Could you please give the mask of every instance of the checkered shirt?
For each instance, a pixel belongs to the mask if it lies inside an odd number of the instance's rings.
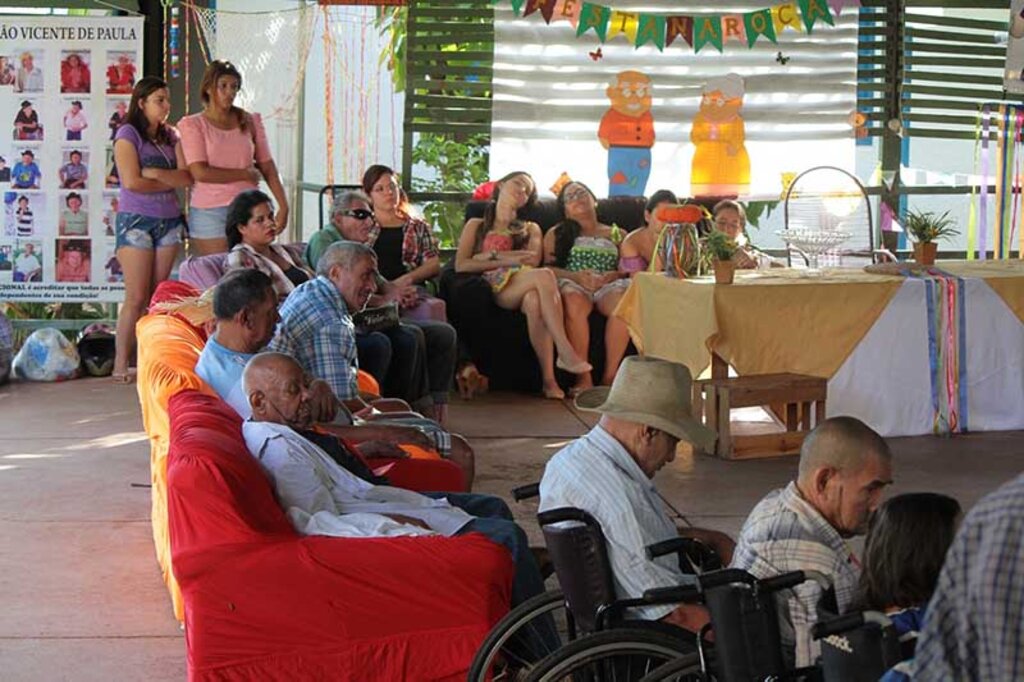
[[[403,227],[402,258],[403,265],[407,271],[411,271],[422,265],[427,258],[439,257],[439,244],[432,232],[430,224],[418,218],[409,217]],[[375,220],[370,231],[368,243],[372,246],[376,241],[382,228]]]
[[[913,680],[1006,681],[1024,679],[1024,474],[984,498],[967,515],[948,553],[917,644]]]
[[[744,523],[731,566],[746,570],[758,578],[765,578],[796,570],[814,570],[831,578],[840,612],[845,611],[854,598],[860,573],[859,564],[844,540],[813,506],[802,498],[795,483],[791,482],[786,488],[772,491],[756,506]],[[822,591],[812,580],[792,589],[790,598],[780,603],[780,629],[784,646],[795,653],[795,663],[799,666],[810,665],[819,653],[819,645],[810,637],[810,629],[817,620],[817,605]]]
[[[333,283],[319,275],[292,291],[280,308],[281,320],[268,349],[290,355],[296,359],[306,372],[327,382],[339,400],[350,400],[358,397],[357,376],[358,363],[355,327],[343,299]]]

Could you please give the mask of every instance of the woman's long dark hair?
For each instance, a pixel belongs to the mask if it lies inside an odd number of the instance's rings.
[[[126,119],[122,125],[128,124],[132,125],[143,139],[147,139],[158,144],[173,146],[175,142],[170,128],[164,121],[158,124],[155,136],[150,140],[148,130],[150,125],[142,109],[142,102],[153,93],[161,89],[169,89],[166,82],[156,77],[146,76],[138,81],[133,88]]]
[[[567,216],[565,212],[565,195],[569,187],[576,185],[585,189],[594,200],[596,209],[597,197],[589,187],[579,181],[573,181],[563,186],[557,198],[557,206],[562,219],[555,234],[555,265],[562,268],[567,264],[572,247],[582,230],[582,226],[575,220]]]
[[[226,220],[225,231],[229,249],[242,242],[242,237],[239,227],[246,224],[252,217],[252,213],[254,208],[265,203],[273,204],[269,196],[257,189],[250,189],[242,192],[236,196],[229,206]]]
[[[892,497],[879,507],[872,519],[866,539],[857,608],[879,610],[895,607],[902,608],[918,607],[926,604],[932,596],[947,552],[954,538],[961,507],[956,500],[948,496],[935,493],[912,493]]]
[[[519,209],[519,213],[529,210],[537,201],[537,193],[536,184],[528,173],[524,171],[513,171],[500,178],[495,185],[491,200],[485,208],[481,225],[477,229],[474,248],[474,254],[480,251],[486,234],[493,229],[496,216],[496,208],[500,194],[500,186],[517,176],[525,176],[530,179],[532,189],[525,205]],[[523,249],[525,245],[525,231],[521,234],[513,234],[513,250]],[[517,224],[521,224],[518,216],[511,227],[515,228]]]
[[[210,102],[209,89],[216,89],[217,82],[221,77],[228,76],[237,78],[240,90],[242,86],[242,77],[239,71],[231,62],[224,60],[214,60],[207,65],[200,84],[200,96],[204,105],[208,106]],[[245,110],[232,104],[231,111],[237,118],[241,130],[246,132],[249,115]]]

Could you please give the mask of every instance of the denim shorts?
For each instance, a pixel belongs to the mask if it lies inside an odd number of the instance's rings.
[[[191,207],[189,213],[188,232],[191,239],[226,239],[226,222],[229,206],[211,208],[203,208]]]
[[[182,229],[185,223],[181,217],[166,219],[149,217],[133,213],[119,213],[116,216],[115,224],[116,228],[116,249],[126,246],[142,249],[152,249],[176,245],[182,241]]]

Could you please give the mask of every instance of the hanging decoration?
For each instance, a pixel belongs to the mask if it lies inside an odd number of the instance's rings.
[[[978,258],[984,259],[990,248],[995,259],[1009,259],[1015,243],[1019,251],[1024,244],[1024,183],[1021,177],[1021,166],[1024,161],[1024,106],[1001,103],[985,104],[980,107],[976,123],[977,168],[980,176],[977,210],[972,210],[968,226],[968,258],[975,258],[975,249]],[[988,180],[990,173],[995,176],[995,210],[990,230],[988,218]],[[1024,257],[1024,251],[1020,251],[1020,257]]]
[[[179,54],[180,36],[180,24],[179,20],[180,8],[176,5],[170,7],[170,23],[168,31],[168,44],[170,68],[170,77],[175,79],[180,76],[180,58]]]
[[[860,7],[860,0],[798,0],[744,13],[717,15],[671,15],[620,10],[596,3],[577,0],[509,0],[514,14],[525,17],[539,13],[547,25],[568,20],[576,30],[577,38],[592,31],[602,43],[621,37],[638,48],[650,42],[662,51],[680,38],[696,52],[709,45],[722,53],[726,44],[739,43],[751,49],[760,37],[775,44],[779,34],[788,29],[809,34],[821,23],[834,26],[833,11],[836,17],[847,7]],[[492,0],[493,5],[502,0]]]

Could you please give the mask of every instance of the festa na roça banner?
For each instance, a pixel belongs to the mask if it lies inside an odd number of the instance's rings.
[[[3,198],[3,214],[0,229],[0,300],[51,302],[119,301],[123,299],[122,270],[116,258],[114,228],[120,184],[113,166],[113,135],[126,116],[132,88],[141,75],[143,19],[134,17],[6,16],[0,18],[0,166],[0,192]]]
[[[494,5],[495,38],[490,173],[495,178],[517,169],[532,173],[541,189],[551,187],[562,173],[587,184],[598,196],[648,195],[663,187],[683,196],[738,196],[747,199],[773,199],[803,169],[824,164],[856,171],[856,139],[864,118],[856,109],[859,8],[858,0],[797,0],[765,6],[764,0],[733,0],[726,5],[672,0],[619,0],[612,6],[574,0],[499,0]]]

